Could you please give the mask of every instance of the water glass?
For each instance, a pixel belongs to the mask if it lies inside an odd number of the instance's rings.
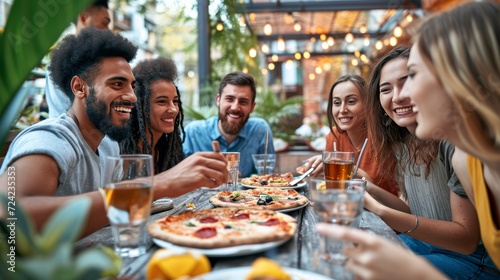
[[[106,209],[107,216],[110,222],[113,234],[115,252],[122,257],[136,257],[145,253],[147,249],[147,235],[146,224],[150,216],[153,192],[153,164],[151,155],[138,154],[136,155],[129,155],[111,156],[106,158],[104,164],[104,169],[102,174],[103,186],[100,190],[103,195]]]
[[[332,180],[347,180],[351,179],[354,167],[355,153],[353,152],[323,151],[322,157],[324,168],[324,173],[325,179]]]
[[[228,190],[233,191],[237,190],[238,184],[239,162],[240,164],[240,153],[238,152],[222,152],[228,163],[227,164],[227,169],[229,174],[228,183],[221,186],[221,190]]]
[[[271,174],[275,173],[274,172],[276,160],[276,155],[274,154],[253,154],[252,156],[255,168],[256,168],[257,172],[258,175]],[[265,168],[266,170],[263,169]]]
[[[363,197],[366,187],[366,181],[360,179],[348,180],[328,180],[312,178],[309,181],[311,196],[314,211],[320,222],[349,226],[353,227],[358,225],[363,209]],[[322,241],[324,242],[321,247],[325,249],[321,254],[322,258],[335,264],[344,264],[346,259],[342,252],[344,244],[342,241],[334,240],[325,237]]]

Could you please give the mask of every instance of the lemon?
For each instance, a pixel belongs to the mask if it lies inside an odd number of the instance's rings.
[[[291,280],[291,278],[283,269],[278,263],[269,259],[262,257],[260,257],[253,262],[250,273],[246,276],[246,280],[260,279],[264,278],[268,279],[281,280]]]
[[[148,263],[146,273],[146,278],[151,280],[156,279],[174,280],[186,276],[191,277],[203,274],[208,272],[212,269],[210,263],[207,257],[201,254],[191,251],[180,252],[166,249],[158,249],[153,255]]]

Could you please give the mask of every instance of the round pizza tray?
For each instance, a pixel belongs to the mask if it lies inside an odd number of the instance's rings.
[[[286,213],[295,211],[303,208],[309,205],[310,203],[310,201],[309,201],[303,205],[297,206],[299,207],[290,208],[286,209],[276,210],[277,212]]]
[[[210,249],[191,248],[189,247],[178,246],[169,242],[154,238],[152,238],[153,242],[158,246],[163,248],[179,250],[185,249],[186,250],[193,250],[205,255],[208,257],[231,257],[248,255],[266,251],[277,247],[283,244],[288,241],[291,237],[286,239],[270,242],[258,244],[249,244],[229,247]]]

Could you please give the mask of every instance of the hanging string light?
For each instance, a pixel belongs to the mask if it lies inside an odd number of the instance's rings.
[[[397,38],[393,37],[390,37],[389,42],[390,45],[392,46],[396,46],[397,44]]]
[[[255,58],[257,56],[257,52],[255,48],[251,48],[249,51],[249,55],[250,57]]]
[[[398,38],[402,36],[403,32],[402,28],[399,25],[395,27],[393,31],[393,35]]]
[[[272,29],[272,25],[268,22],[264,25],[263,31],[266,36],[270,36],[271,35],[273,31]]]
[[[331,36],[327,38],[327,42],[329,46],[333,46],[335,43],[335,41],[333,37]]]
[[[261,48],[262,52],[267,54],[268,53],[270,52],[270,49],[268,45],[267,44],[263,44]]]
[[[345,41],[348,43],[352,43],[354,39],[354,37],[352,33],[347,33],[345,37]]]
[[[302,27],[300,23],[296,20],[294,22],[294,30],[298,32],[301,31]]]
[[[279,36],[278,40],[277,41],[277,46],[278,50],[283,51],[285,50],[286,46],[285,47],[285,42],[282,36]]]
[[[365,45],[363,46],[369,46],[370,44],[370,38],[369,37],[365,37],[364,40],[363,44]]]
[[[219,20],[216,25],[216,30],[220,32],[221,31],[224,29],[224,25],[220,19]]]

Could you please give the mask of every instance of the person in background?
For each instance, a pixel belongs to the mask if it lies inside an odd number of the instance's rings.
[[[303,119],[303,124],[298,128],[295,131],[296,134],[303,137],[323,137],[327,135],[330,131],[330,130],[327,126],[323,125],[321,113],[317,112],[314,112],[307,117]]]
[[[389,201],[378,197],[378,201],[369,196],[376,191],[377,186],[368,186],[365,198],[365,208],[379,216],[393,229],[403,234],[398,235],[406,245],[417,254],[421,255],[451,278],[486,279],[500,275],[495,275],[495,268],[479,239],[480,233],[477,219],[477,215],[451,165],[451,159],[455,148],[446,141],[425,141],[415,138],[414,132],[417,125],[412,101],[400,94],[408,75],[407,64],[410,48],[402,46],[394,49],[380,59],[373,69],[369,87],[370,95],[367,100],[367,113],[374,117],[367,122],[377,148],[377,158],[387,172],[379,172],[390,178],[399,177],[403,201]]]
[[[91,27],[102,30],[108,30],[111,21],[109,13],[108,0],[96,0],[89,7],[79,14],[75,22],[75,33],[77,34],[84,28]],[[49,118],[54,118],[59,116],[70,108],[71,104],[70,100],[63,92],[60,88],[58,88],[50,78],[50,69],[48,69],[46,75],[45,97],[46,97],[49,113]]]
[[[360,154],[360,151],[366,138],[370,138],[366,127],[367,117],[363,101],[367,98],[365,87],[366,83],[361,76],[353,74],[349,74],[340,77],[335,81],[330,90],[328,101],[328,121],[332,131],[326,136],[326,151],[331,151],[354,152],[356,162]],[[374,156],[374,152],[370,141],[368,141],[360,164],[359,175],[379,186],[389,194],[392,194],[396,200],[399,194],[397,185],[395,180],[390,178],[386,179],[379,175],[378,166]],[[305,164],[297,168],[297,173],[303,173],[313,166],[317,167],[312,176],[319,176],[323,175],[322,155],[310,157]]]
[[[408,78],[402,91],[403,96],[411,97],[415,105],[412,110],[416,114],[417,126],[415,131],[416,137],[448,140],[456,145],[452,164],[469,197],[473,201],[478,213],[482,242],[496,266],[500,268],[500,207],[500,166],[500,117],[497,112],[500,102],[500,93],[498,85],[500,70],[500,27],[497,23],[500,16],[500,4],[491,2],[471,2],[456,7],[448,11],[432,16],[423,23],[414,38],[414,43],[408,62]],[[331,225],[321,224],[316,227],[321,234],[337,239],[356,243],[357,247],[349,247],[344,252],[349,259],[346,267],[361,279],[445,279],[443,275],[421,258],[410,254],[405,249],[395,246],[382,238],[359,230]]]
[[[476,208],[478,213],[482,242],[496,265],[500,269],[500,115],[497,110],[500,106],[500,28],[499,22],[500,14],[500,3],[485,1],[468,3],[428,19],[422,26],[414,37],[414,42],[408,62],[408,80],[403,91],[403,97],[412,99],[417,122],[415,133],[417,137],[424,139],[445,139],[455,144],[457,148],[453,157],[453,165],[469,197]]]
[[[134,92],[136,81],[129,63],[136,55],[137,47],[120,35],[108,30],[99,30],[92,28],[86,28],[77,35],[67,35],[52,53],[52,61],[50,67],[52,80],[58,85],[72,102],[70,109],[57,118],[51,118],[25,129],[13,140],[0,169],[0,191],[6,193],[13,169],[15,171],[16,185],[16,200],[31,216],[37,229],[41,229],[50,216],[65,203],[77,197],[88,197],[92,202],[88,220],[85,225],[83,235],[93,232],[108,224],[102,194],[97,190],[101,185],[101,170],[106,156],[119,156],[119,142],[126,137],[130,130],[129,123],[131,111],[137,99]],[[228,180],[227,162],[220,153],[208,152],[193,155],[167,171],[155,175],[153,198],[178,196],[201,187],[217,187]],[[0,217],[6,216],[4,207],[0,212]]]
[[[241,72],[233,72],[226,75],[220,83],[219,90],[216,96],[216,104],[218,108],[218,115],[205,120],[194,121],[188,124],[185,129],[186,136],[183,148],[185,155],[188,156],[197,151],[207,151],[212,149],[212,141],[217,140],[220,144],[221,152],[240,152],[240,170],[242,177],[248,177],[253,174],[258,174],[253,163],[252,154],[264,154],[265,150],[266,136],[266,131],[268,135],[268,154],[274,154],[273,135],[268,123],[264,119],[249,116],[255,108],[256,88],[254,79],[251,75]]]
[[[135,93],[137,100],[131,114],[131,133],[120,144],[121,152],[127,154],[132,154],[141,153],[153,155],[154,163],[155,173],[160,173],[171,168],[181,162],[185,157],[182,148],[182,140],[181,136],[184,132],[183,123],[184,118],[180,94],[177,87],[174,82],[177,80],[177,68],[174,62],[170,59],[162,57],[140,61],[132,70],[136,79]]]

